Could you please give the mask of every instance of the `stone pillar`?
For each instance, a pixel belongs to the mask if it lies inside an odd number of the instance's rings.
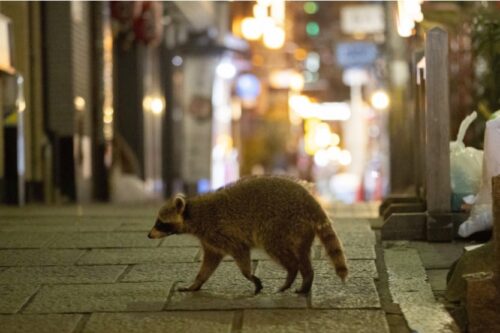
[[[425,88],[426,92],[425,107],[425,143],[424,147],[425,157],[425,194],[428,214],[427,221],[427,241],[449,241],[453,239],[453,226],[451,212],[450,158],[449,142],[450,138],[449,83],[448,68],[448,33],[440,28],[432,28],[427,34],[425,47],[426,75]]]

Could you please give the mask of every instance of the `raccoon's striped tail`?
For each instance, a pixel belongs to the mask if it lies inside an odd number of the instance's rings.
[[[330,258],[335,268],[337,275],[345,282],[348,275],[348,269],[346,264],[346,260],[341,242],[334,230],[329,220],[328,219],[316,225],[316,234],[325,248],[327,254]]]

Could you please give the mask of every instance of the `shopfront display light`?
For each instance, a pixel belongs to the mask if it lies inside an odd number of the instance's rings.
[[[332,144],[332,133],[331,133],[329,125],[323,122],[321,122],[315,127],[314,134],[314,138],[316,146],[323,148],[325,148]]]
[[[177,67],[182,65],[183,61],[182,57],[178,55],[177,55],[173,57],[171,62],[172,62],[173,65]]]
[[[237,72],[237,70],[235,66],[231,63],[226,61],[223,61],[217,66],[216,71],[217,75],[224,79],[230,79],[234,78]]]
[[[253,14],[256,19],[259,19],[267,17],[267,11],[268,13],[267,6],[264,6],[258,3],[253,6]]]
[[[326,150],[320,149],[322,150],[318,150],[314,155],[314,160],[315,164],[319,167],[324,167],[328,165],[330,161],[328,154]]]
[[[309,1],[304,4],[304,11],[308,14],[312,15],[317,13],[319,8],[318,4],[316,2],[312,1]]]
[[[384,91],[383,90],[379,90],[375,92],[372,95],[370,100],[373,107],[378,110],[382,110],[386,109],[389,105],[390,102],[388,94]]]
[[[305,66],[308,71],[312,72],[316,72],[319,70],[320,66],[320,57],[318,53],[316,52],[309,52],[306,59],[305,60]]]
[[[243,19],[241,23],[241,27],[242,33],[244,38],[248,40],[256,40],[260,38],[262,34],[262,25],[259,24],[259,19],[251,17],[246,17],[248,18]]]
[[[290,83],[290,89],[294,91],[300,91],[303,89],[304,85],[304,76],[299,73],[294,73],[291,78]]]
[[[304,119],[318,119],[326,121],[343,121],[348,120],[351,116],[351,110],[349,104],[344,102],[336,102],[314,103],[310,102],[306,103],[304,101],[300,104],[295,101],[292,101],[296,103],[290,105],[295,113],[299,116]]]
[[[339,163],[344,166],[346,166],[350,165],[352,161],[352,157],[350,152],[346,150],[342,150],[340,153],[339,159]]]
[[[424,0],[397,0],[397,13],[396,18],[397,28],[398,32],[401,37],[409,37],[413,35],[416,22],[420,22],[424,19],[421,9],[421,5]]]
[[[281,48],[284,44],[285,40],[285,33],[283,28],[275,26],[269,29],[267,29],[264,33],[263,41],[265,46],[271,49],[277,49]]]
[[[241,22],[241,33],[244,38],[248,40],[254,41],[262,38],[264,44],[267,48],[274,49],[280,49],[285,44],[285,32],[284,28],[285,20],[285,0],[259,0],[253,7],[253,17],[244,18]]]
[[[80,96],[76,96],[74,99],[74,105],[76,110],[79,111],[83,111],[85,110],[86,102],[84,98]]]
[[[157,115],[162,114],[162,113],[164,109],[164,103],[162,98],[158,97],[153,97],[155,98],[151,98],[151,102],[150,106],[151,110],[152,113]]]
[[[314,37],[318,36],[320,32],[320,28],[318,23],[314,21],[313,21],[306,23],[306,32],[308,36]]]

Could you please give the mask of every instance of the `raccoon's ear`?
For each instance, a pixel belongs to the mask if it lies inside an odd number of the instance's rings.
[[[174,203],[178,214],[182,214],[185,208],[186,202],[185,196],[181,194],[177,194],[174,199]]]

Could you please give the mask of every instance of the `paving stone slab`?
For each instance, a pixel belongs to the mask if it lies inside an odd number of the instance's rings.
[[[104,223],[73,223],[51,224],[47,225],[43,224],[28,224],[24,224],[8,225],[0,227],[0,231],[5,232],[90,232],[111,231],[116,229],[120,224]]]
[[[0,266],[38,266],[61,265],[67,265],[75,263],[77,259],[84,254],[85,250],[78,250],[68,249],[60,250],[38,249],[11,249],[7,250],[0,250]]]
[[[44,266],[22,267],[11,267],[0,273],[0,284],[15,283],[28,283],[39,284],[46,283],[50,284],[59,283],[99,283],[114,282],[124,271],[127,266],[123,265],[114,265],[112,266]]]
[[[41,233],[12,232],[11,232],[0,232],[0,249],[5,248],[40,248],[45,247],[48,243],[54,239],[55,235],[56,234],[43,232]]]
[[[360,230],[352,231],[343,231],[342,229],[338,231],[338,235],[343,245],[346,246],[352,245],[353,246],[357,246],[376,245],[376,237],[374,232],[370,230],[368,231],[358,231]]]
[[[83,215],[79,217],[78,221],[84,223],[111,223],[115,224],[120,225],[124,223],[146,223],[150,219],[146,217],[134,216],[121,216],[117,212],[113,215],[103,216],[87,216]]]
[[[50,205],[31,204],[21,207],[23,208],[3,206],[0,213],[0,217],[41,217],[45,216],[50,217],[56,216],[71,217],[83,217],[102,218],[111,217],[134,218],[146,218],[153,219],[162,203],[158,202],[153,204],[149,203],[143,204],[136,204],[132,205],[128,204],[96,204],[94,203],[86,205],[75,204],[71,205],[60,205],[56,206]]]
[[[374,260],[348,260],[349,273],[349,277],[366,277],[377,278],[378,276]],[[273,261],[259,261],[257,266],[256,275],[262,278],[286,278],[286,270]],[[332,264],[329,260],[313,260],[313,268],[316,276],[326,275],[327,276],[336,276],[335,270]]]
[[[32,284],[16,284],[10,285],[0,285],[0,313],[15,313],[21,309],[21,308],[36,291],[38,290],[39,286]]]
[[[78,264],[88,265],[91,264],[128,264],[151,263],[184,262],[193,262],[197,256],[199,249],[191,247],[192,248],[134,248],[112,249],[93,249],[78,260]]]
[[[97,224],[115,224],[120,225],[123,223],[137,223],[146,222],[147,219],[136,217],[105,216],[94,216],[72,215],[59,215],[54,211],[52,215],[48,214],[40,215],[20,215],[2,216],[0,213],[0,225],[16,225],[23,224],[36,225],[40,224],[47,225],[57,225],[77,223],[90,224],[92,223]],[[59,209],[62,206],[58,206]]]
[[[365,246],[349,246],[351,245],[344,246],[344,251],[347,259],[367,259],[376,260],[376,255],[374,245],[369,244]],[[325,251],[323,246],[317,246],[315,249],[315,253],[320,253],[315,255],[319,259],[323,260],[327,260],[328,258]]]
[[[51,248],[115,248],[138,247],[156,247],[160,244],[161,240],[154,240],[148,239],[146,233],[138,232],[103,232],[101,233],[62,233],[48,246]]]
[[[334,226],[339,229],[360,230],[364,231],[365,230],[371,230],[371,226],[370,221],[368,217],[364,218],[365,217],[336,217],[334,212],[332,217]]]
[[[354,278],[361,277],[377,279],[378,275],[377,269],[374,260],[356,259],[347,260],[347,264],[349,269],[349,278]],[[318,260],[313,262],[313,266],[315,270],[316,275],[321,276],[336,276],[335,268],[332,263],[328,260]]]
[[[211,333],[230,332],[234,313],[230,311],[216,312],[205,311],[201,312],[194,312],[176,311],[174,312],[138,313],[96,313],[92,314],[82,333],[142,333],[146,331],[149,333],[163,333],[167,332],[176,333]]]
[[[184,246],[189,247],[199,247],[200,245],[200,241],[195,237],[191,235],[174,235],[166,237],[165,237],[162,242],[161,247],[180,247]]]
[[[243,278],[226,278],[224,279],[213,276],[198,292],[181,292],[175,291],[168,303],[167,309],[184,310],[220,310],[237,309],[260,308],[307,308],[307,300],[305,296],[295,294],[292,289],[282,293],[277,292],[278,288],[285,282],[281,280],[270,279],[262,280],[264,287],[260,294],[254,296],[254,284]]]
[[[449,269],[454,262],[461,257],[464,252],[464,248],[467,244],[463,242],[447,243],[439,243],[417,242],[409,242],[409,246],[410,246],[418,250],[421,261],[426,269]]]
[[[402,312],[411,330],[419,332],[457,332],[459,331],[450,315],[445,309],[443,305],[435,301],[431,288],[428,282],[426,273],[416,249],[409,247],[407,243],[397,242],[384,243],[384,257],[389,277],[389,288],[394,302],[399,304]]]
[[[148,312],[153,311],[160,311],[163,309],[172,286],[172,283],[156,282],[150,282],[148,283],[125,283],[101,284],[47,285],[42,287],[33,300],[25,309],[24,313],[72,313],[95,312],[115,312],[124,311],[137,312],[144,311]]]
[[[79,219],[75,216],[27,216],[23,215],[11,216],[0,216],[0,227],[6,226],[25,225],[40,225],[38,224],[47,225],[60,225],[74,223]]]
[[[134,265],[121,279],[122,282],[140,282],[163,281],[169,281],[173,282],[178,281],[183,281],[187,283],[193,280],[198,272],[200,267],[200,262],[194,263],[174,263],[152,264],[142,264]]]
[[[134,218],[154,220],[159,209],[164,202],[162,200],[156,203],[149,203],[125,204],[93,204],[77,206],[78,215],[87,217],[104,218],[108,217],[130,219]]]
[[[383,311],[377,310],[314,310],[309,309],[305,310],[245,310],[243,316],[243,326],[242,333],[251,333],[255,332],[264,333],[334,333],[386,333],[390,332]]]
[[[380,308],[380,301],[373,279],[369,278],[349,278],[346,283],[342,283],[338,277],[334,276],[317,276],[313,284],[311,302],[313,308]]]
[[[72,333],[83,316],[79,314],[48,314],[44,315],[24,314],[18,314],[16,315],[0,315],[0,331],[8,333],[25,333],[29,332],[44,333],[52,333],[56,332],[61,333]]]
[[[122,277],[122,281],[138,282],[155,281],[182,281],[185,285],[193,281],[200,268],[201,264],[202,263],[197,262],[193,263],[178,263],[152,264],[135,265]],[[223,281],[229,279],[245,279],[237,266],[234,262],[222,262],[217,268],[209,280],[221,280]]]
[[[371,245],[376,245],[376,238],[375,233],[371,230],[362,231],[358,230],[354,230],[352,231],[340,229],[341,230],[337,230],[337,234],[343,245],[344,246],[351,246],[356,247]],[[314,245],[322,245],[320,240],[317,236],[314,241]]]
[[[121,224],[121,225],[117,227],[116,231],[141,231],[145,233],[148,233],[152,228],[154,224],[154,220],[153,222],[147,222],[149,223],[141,222],[125,222]]]

